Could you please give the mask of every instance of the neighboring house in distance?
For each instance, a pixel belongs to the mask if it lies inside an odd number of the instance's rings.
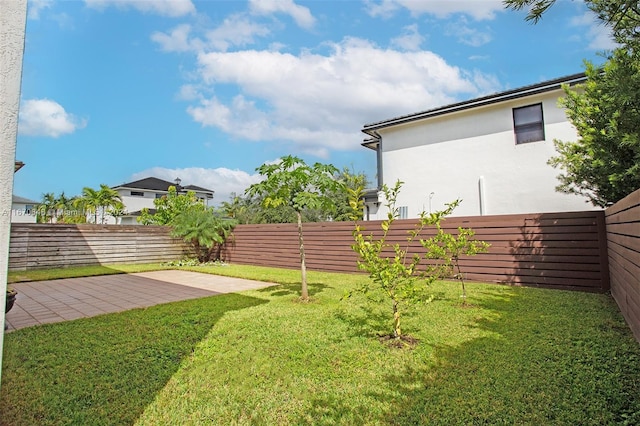
[[[181,181],[178,178],[174,183],[153,177],[143,179],[111,187],[118,192],[122,200],[126,214],[121,217],[120,224],[127,225],[138,224],[137,219],[143,208],[148,208],[152,214],[154,207],[154,200],[167,194],[170,186],[175,186],[179,193],[190,191],[195,192],[196,196],[203,201],[206,206],[213,197],[214,191],[193,185],[183,186],[180,185]],[[109,223],[115,223],[114,217],[109,217]]]
[[[575,128],[568,120],[564,110],[558,106],[558,99],[564,95],[561,84],[572,85],[586,81],[586,76],[581,73],[405,116],[365,125],[361,131],[370,136],[362,145],[377,152],[378,190],[384,184],[392,188],[397,180],[404,182],[396,203],[401,218],[415,218],[423,211],[435,211],[443,209],[446,203],[462,198],[462,203],[454,212],[454,216],[492,215],[587,210],[595,209],[584,197],[556,192],[558,170],[547,164],[549,158],[556,155],[553,139],[568,141],[577,140],[578,136]],[[387,218],[382,192],[368,191],[365,197],[365,219],[373,220]]]
[[[11,223],[36,223],[36,210],[39,203],[35,201],[14,195],[12,196],[12,200]]]
[[[11,223],[36,223],[36,210],[39,203],[35,201],[14,195],[12,195]],[[14,174],[26,165],[21,161],[14,161]]]

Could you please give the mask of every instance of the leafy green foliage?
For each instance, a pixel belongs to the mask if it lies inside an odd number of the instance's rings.
[[[138,222],[145,225],[171,225],[177,216],[184,212],[191,211],[205,211],[206,209],[203,201],[198,199],[194,191],[189,191],[185,194],[178,194],[177,190],[175,186],[169,186],[167,195],[154,199],[155,213],[151,214],[147,208],[142,209],[141,214],[137,219]]]
[[[362,208],[362,188],[349,190],[351,197],[352,218],[356,221],[353,235],[355,243],[352,247],[359,257],[358,267],[369,274],[370,280],[356,290],[379,302],[390,300],[393,313],[393,338],[403,338],[400,324],[402,308],[410,303],[430,301],[431,297],[427,292],[429,285],[439,278],[453,277],[461,281],[464,301],[466,305],[466,292],[463,275],[459,262],[460,256],[472,256],[488,249],[487,243],[473,239],[474,233],[470,228],[459,228],[456,236],[449,233],[441,226],[442,221],[451,214],[461,201],[457,200],[446,205],[446,209],[430,213],[421,212],[416,227],[408,232],[405,247],[397,243],[392,244],[388,242],[388,237],[399,212],[395,202],[403,183],[398,180],[393,188],[383,185],[382,190],[385,197],[385,206],[388,211],[386,219],[381,222],[381,236],[376,238],[373,234],[363,235],[364,229],[356,222],[361,218]],[[437,229],[435,236],[426,239],[420,238],[424,229],[433,226]],[[427,251],[423,254],[411,253],[410,248],[415,240]],[[422,260],[436,260],[422,267]]]
[[[231,236],[236,223],[235,221],[228,219],[224,219],[215,214],[211,209],[204,210],[196,209],[187,209],[175,217],[172,221],[172,235],[181,238],[191,246],[193,253],[199,262],[205,262],[221,260],[222,251],[227,241]]]
[[[331,211],[335,210],[335,202],[331,195],[342,189],[342,183],[334,178],[339,171],[332,165],[317,163],[311,166],[306,164],[302,159],[294,156],[286,156],[276,163],[266,163],[256,169],[264,178],[259,182],[250,186],[245,193],[250,197],[260,197],[264,206],[268,208],[280,208],[284,206],[293,210],[297,221],[301,264],[301,299],[305,301],[309,299],[306,276],[306,269],[302,222],[302,212],[308,209],[312,210]]]
[[[427,267],[428,274],[445,278],[453,278],[461,282],[463,305],[467,304],[467,298],[464,274],[460,265],[460,256],[474,256],[480,253],[486,252],[490,246],[488,243],[474,239],[475,233],[471,228],[466,228],[458,227],[456,236],[446,231],[442,228],[442,219],[449,214],[460,204],[461,200],[456,200],[447,204],[447,209],[443,212],[438,212],[429,215],[423,214],[422,220],[435,226],[437,230],[436,235],[427,239],[421,239],[420,243],[426,250],[426,258],[436,260],[437,262]]]
[[[105,217],[109,208],[123,209],[124,207],[120,196],[117,191],[104,184],[100,184],[100,189],[97,190],[89,187],[83,187],[82,194],[77,201],[77,205],[81,206],[86,213],[93,214],[94,218],[93,223],[98,223],[98,215],[100,215],[100,223],[105,223]]]
[[[640,129],[637,125],[640,120],[640,61],[630,57],[624,50],[618,50],[601,70],[587,63],[587,82],[574,88],[565,87],[566,97],[560,101],[566,109],[569,118],[578,131],[579,140],[571,142],[555,140],[555,144],[558,155],[550,159],[549,164],[563,170],[559,177],[560,183],[557,188],[562,192],[579,194],[587,197],[593,205],[604,207],[609,203],[617,202],[640,187]]]
[[[584,0],[588,7],[595,12],[601,22],[610,28],[619,47],[608,53],[606,63],[600,68],[586,61],[587,83],[570,88],[565,86],[566,98],[560,101],[566,109],[569,118],[576,128],[579,136],[578,141],[554,141],[558,155],[550,159],[549,164],[562,170],[557,189],[562,192],[577,194],[587,197],[593,205],[603,207],[611,203],[615,203],[640,187],[640,128],[637,124],[640,120],[640,13],[636,0]],[[530,8],[527,18],[537,23],[556,0],[505,0],[506,7],[516,10]]]
[[[385,205],[388,210],[387,218],[381,222],[382,235],[376,238],[371,234],[365,236],[363,227],[356,222],[352,233],[355,241],[352,247],[359,257],[358,268],[368,273],[370,280],[365,282],[357,290],[373,300],[381,302],[388,298],[391,302],[393,317],[393,338],[402,338],[401,321],[401,315],[404,305],[410,303],[430,301],[431,297],[427,292],[428,287],[436,278],[432,275],[420,275],[418,269],[422,256],[416,254],[410,255],[408,249],[411,244],[419,235],[426,223],[421,222],[418,228],[410,232],[406,240],[407,244],[405,248],[401,247],[399,243],[392,244],[387,241],[388,234],[398,216],[396,201],[403,182],[397,181],[393,188],[383,185],[382,190],[385,195]],[[353,218],[360,218],[361,211],[362,188],[350,191],[353,197],[350,203],[353,209]],[[347,293],[346,297],[350,297],[352,293]]]
[[[222,202],[221,207],[227,216],[236,219],[240,224],[281,223],[289,223],[296,222],[297,218],[296,210],[292,206],[283,204],[276,207],[265,207],[265,195],[232,194],[229,201]],[[350,220],[349,194],[344,189],[358,185],[366,186],[366,177],[363,173],[353,174],[346,168],[334,174],[334,179],[343,184],[333,189],[328,189],[326,196],[334,202],[318,208],[304,208],[301,212],[302,222],[341,221],[346,221]]]

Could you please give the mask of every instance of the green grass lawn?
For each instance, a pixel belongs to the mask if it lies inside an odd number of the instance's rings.
[[[211,272],[284,283],[265,289],[156,306],[151,308],[19,330],[6,335],[0,404],[2,425],[158,425],[241,424],[290,425],[381,424],[404,425],[431,424],[471,424],[592,425],[640,423],[640,349],[610,297],[606,295],[469,283],[469,307],[461,308],[459,284],[439,282],[432,287],[436,299],[404,316],[404,331],[420,340],[414,349],[395,349],[380,342],[377,336],[391,331],[390,307],[367,304],[363,299],[340,300],[345,290],[354,287],[365,276],[309,272],[312,303],[297,303],[299,271],[237,266],[203,268]]]

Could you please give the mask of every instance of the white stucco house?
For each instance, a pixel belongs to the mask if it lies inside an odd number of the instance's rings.
[[[214,191],[193,185],[181,186],[181,181],[178,177],[174,183],[153,177],[149,177],[143,179],[112,187],[120,196],[124,205],[125,215],[121,217],[119,223],[125,225],[129,225],[138,224],[137,219],[143,208],[147,208],[153,213],[154,207],[154,200],[167,194],[170,186],[175,186],[179,193],[190,191],[194,191],[197,197],[206,205],[213,197]],[[115,223],[115,219],[110,217],[110,223]]]
[[[36,223],[36,210],[38,206],[39,202],[34,201],[20,196],[12,195],[11,223]]]
[[[454,212],[454,216],[492,215],[587,210],[596,209],[584,197],[556,192],[558,170],[546,163],[555,154],[554,139],[569,141],[577,139],[576,129],[568,120],[564,110],[558,106],[558,99],[564,95],[561,84],[572,85],[586,81],[586,76],[581,73],[458,103],[365,125],[362,130],[368,137],[362,145],[377,152],[377,164],[378,190],[368,191],[365,197],[365,219],[373,220],[386,218],[383,195],[379,190],[384,184],[392,188],[397,180],[404,182],[397,201],[401,218],[415,218],[423,211],[443,210],[445,204],[459,198],[463,202]]]

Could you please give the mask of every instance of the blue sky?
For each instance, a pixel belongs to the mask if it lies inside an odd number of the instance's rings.
[[[17,158],[27,165],[15,175],[14,194],[37,200],[46,192],[76,195],[85,187],[114,186],[151,175],[215,190],[214,204],[228,200],[231,192],[241,193],[259,178],[254,170],[262,164],[288,154],[366,173],[375,182],[375,153],[360,146],[362,125],[583,71],[583,59],[602,62],[599,52],[613,47],[606,28],[598,24],[581,1],[560,0],[536,26],[524,21],[525,12],[506,11],[499,0],[420,0],[310,1],[278,0],[227,1],[155,0],[103,0],[65,1],[31,0],[28,7]]]

